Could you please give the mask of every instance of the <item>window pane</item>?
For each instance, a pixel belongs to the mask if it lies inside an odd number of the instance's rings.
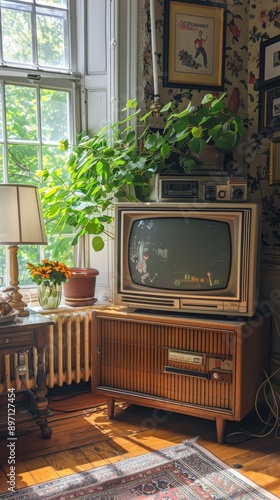
[[[38,64],[42,66],[68,68],[69,66],[65,47],[66,43],[67,25],[64,18],[50,15],[37,15],[37,33],[38,55]]]
[[[57,260],[64,263],[69,266],[73,268],[74,262],[74,248],[71,244],[72,238],[73,240],[73,235],[69,236],[68,238],[63,235],[55,235],[51,236],[48,236],[48,246],[44,248],[46,258],[48,258],[51,260]]]
[[[3,117],[3,111],[2,94],[2,84],[0,84],[0,140],[4,139],[3,138],[3,121],[2,123]]]
[[[41,6],[52,6],[66,8],[67,6],[67,0],[37,0],[39,1],[35,3],[37,3]]]
[[[30,13],[22,11],[3,8],[1,9],[2,15],[3,50],[3,58],[5,62],[25,64],[30,64],[32,61],[32,45],[31,22]]]
[[[43,142],[49,142],[58,144],[60,140],[69,137],[69,130],[68,126],[69,120],[68,112],[69,106],[69,92],[44,89],[42,89],[40,94],[41,98],[42,133]]]
[[[19,86],[7,85],[6,88],[6,105],[7,127],[7,135],[8,139],[13,139],[34,141],[38,140],[37,125],[37,111],[36,90],[35,88]]]
[[[54,167],[58,169],[59,168],[63,168],[67,160],[67,152],[63,151],[59,151],[58,146],[49,147],[45,146],[43,146],[42,151],[42,168],[50,170]]]
[[[1,143],[0,148],[0,183],[3,183],[4,181],[3,172],[4,174],[3,158],[3,146]]]
[[[20,285],[34,285],[34,282],[31,280],[29,272],[27,268],[27,263],[30,262],[34,263],[38,262],[39,263],[41,259],[40,251],[41,247],[38,245],[20,245],[18,248],[18,257],[19,275],[19,279]]]
[[[38,147],[30,145],[11,145],[11,143],[8,147],[8,183],[38,184],[38,179],[36,175],[38,168]]]

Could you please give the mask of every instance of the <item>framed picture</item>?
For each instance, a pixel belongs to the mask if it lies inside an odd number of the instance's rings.
[[[280,79],[277,86],[264,87],[260,89],[259,96],[259,130],[267,128],[272,130],[276,130],[280,129]]]
[[[280,183],[280,136],[275,138],[271,139],[270,144],[269,168],[269,184],[272,185],[279,185]]]
[[[164,29],[163,86],[170,87],[223,90],[224,84],[225,42],[226,24],[226,5],[208,2],[181,0],[165,0],[164,17]]]
[[[260,86],[280,77],[280,35],[276,36],[260,43],[260,76],[259,80]]]

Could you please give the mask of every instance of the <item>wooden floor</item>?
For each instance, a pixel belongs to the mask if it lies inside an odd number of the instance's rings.
[[[129,406],[123,403],[117,405],[115,419],[110,421],[107,416],[106,407],[103,399],[91,393],[87,384],[79,384],[49,391],[49,405],[54,413],[50,420],[53,433],[51,440],[43,440],[36,424],[26,427],[18,426],[16,434],[16,487],[20,488],[47,481],[149,452],[179,443],[186,439],[199,436],[198,442],[230,466],[235,467],[243,474],[280,498],[280,437],[278,428],[278,440],[274,431],[270,433],[270,428],[266,429],[267,436],[248,439],[247,431],[258,434],[263,431],[263,425],[254,413],[245,418],[238,426],[234,423],[227,423],[226,432],[226,441],[223,445],[216,442],[215,423],[207,420],[135,406]],[[6,430],[0,431],[0,493],[7,492],[7,476],[9,472]],[[240,430],[240,425],[246,432]]]

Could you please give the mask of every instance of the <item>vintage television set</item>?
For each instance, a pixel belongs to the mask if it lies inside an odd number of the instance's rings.
[[[191,203],[162,202],[158,203],[115,203],[115,233],[114,304],[137,310],[147,310],[243,317],[253,316],[258,304],[259,286],[258,282],[261,216],[260,206],[253,203],[237,202]]]

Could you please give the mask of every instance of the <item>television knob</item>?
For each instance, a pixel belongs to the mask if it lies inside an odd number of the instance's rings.
[[[216,380],[220,378],[220,377],[219,373],[215,372],[213,374],[213,379],[217,379]]]
[[[239,187],[240,188],[235,188],[233,191],[233,198],[238,199],[242,198],[243,196],[243,188]]]
[[[218,193],[218,197],[223,199],[224,198],[226,197],[226,191],[224,190],[220,190]]]

